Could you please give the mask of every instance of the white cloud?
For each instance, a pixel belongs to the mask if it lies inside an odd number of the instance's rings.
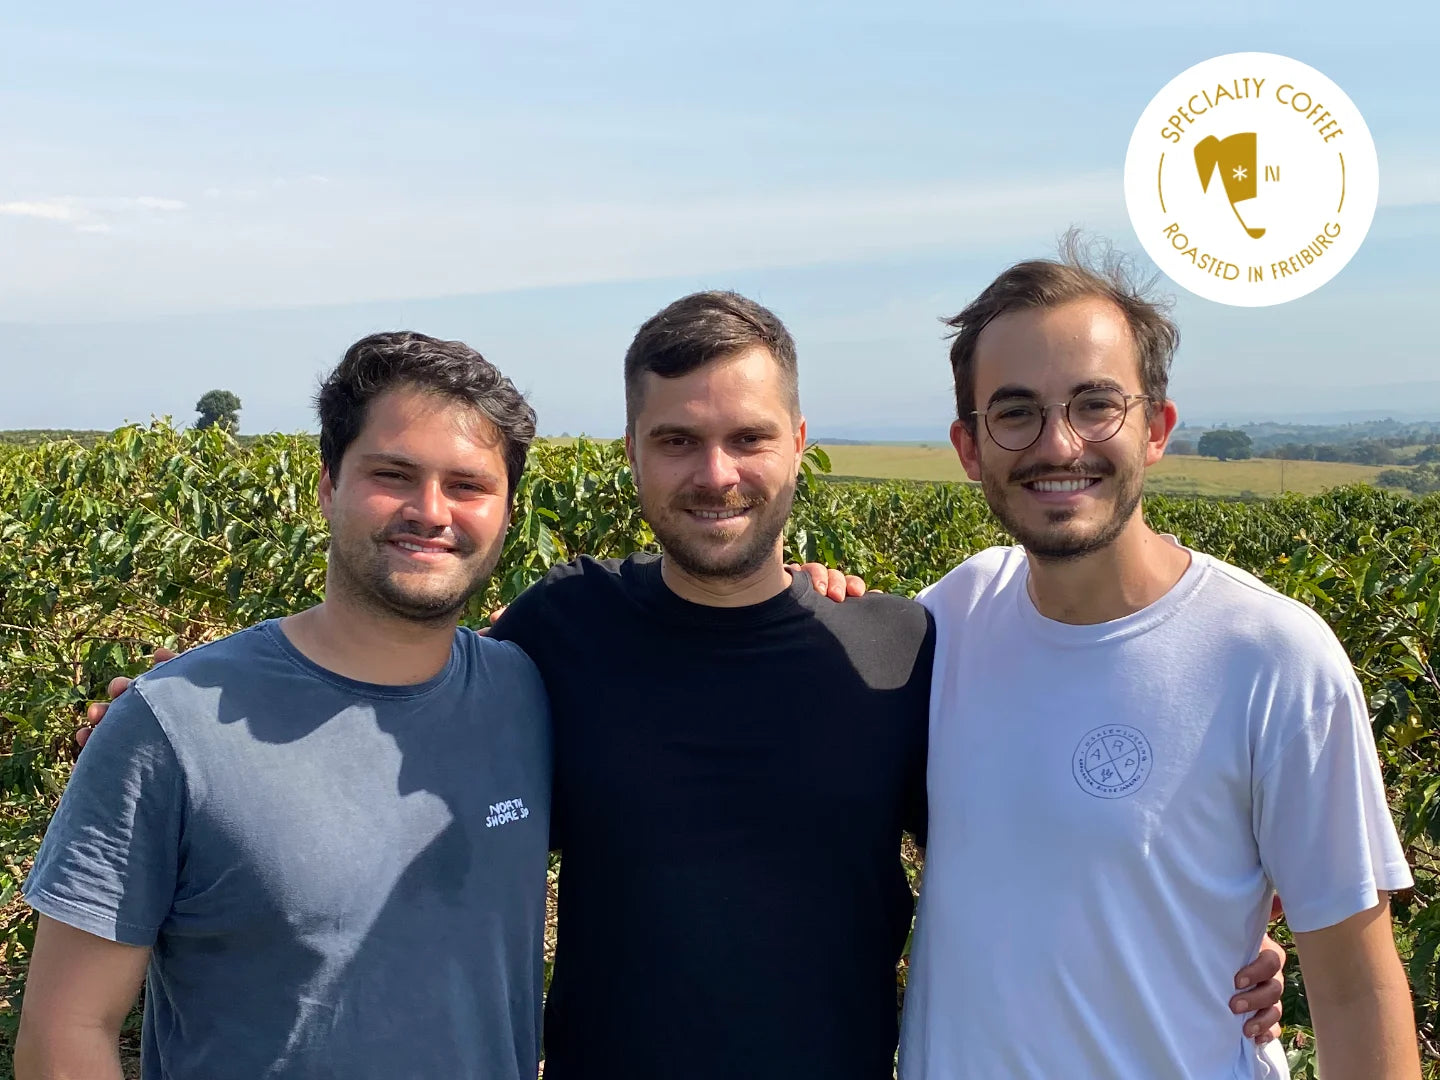
[[[0,319],[19,307],[31,318],[157,314],[163,312],[297,306],[500,291],[518,288],[735,272],[762,268],[883,258],[927,251],[1047,247],[1071,224],[1109,232],[1126,227],[1121,182],[1118,172],[1021,177],[985,184],[957,183],[869,188],[745,192],[723,197],[607,200],[406,193],[353,183],[324,184],[296,178],[285,197],[242,199],[240,188],[197,189],[200,202],[182,230],[117,228],[109,244],[79,263],[63,246],[34,239],[24,275],[0,267]],[[121,216],[98,211],[71,226],[119,224]],[[133,200],[136,214],[171,214]]]
[[[947,251],[972,257],[993,251],[997,259],[1052,250],[1055,238],[1073,224],[1126,245],[1132,243],[1119,169],[1087,173],[1021,174],[982,182],[749,191],[699,197],[597,199],[403,190],[351,180],[327,184],[297,172],[277,191],[270,176],[255,181],[256,188],[196,186],[193,207],[174,197],[39,198],[0,204],[0,213],[48,219],[72,234],[112,232],[104,244],[87,244],[82,259],[49,229],[23,237],[27,257],[0,267],[0,318],[96,318],[244,308],[292,307],[493,292],[530,287],[723,274],[786,266],[879,260]],[[1421,158],[1385,170],[1383,206],[1440,203],[1440,170]],[[185,224],[183,229],[160,227],[166,221]]]
[[[75,207],[61,200],[33,202],[21,201],[0,203],[0,214],[13,216],[30,217],[58,221],[72,221],[76,216],[77,212]]]
[[[173,213],[187,209],[188,204],[178,199],[152,196],[118,197],[54,196],[40,199],[0,203],[0,214],[45,220],[68,224],[78,233],[111,233],[115,224],[144,218],[148,212]]]
[[[289,194],[298,190],[302,192],[311,189],[330,184],[332,180],[316,173],[299,176],[279,176],[232,186],[211,185],[203,188],[202,195],[205,200],[245,203],[255,203],[267,199],[271,194],[283,192]]]

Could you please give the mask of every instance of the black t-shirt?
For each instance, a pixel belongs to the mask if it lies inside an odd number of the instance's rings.
[[[902,827],[923,836],[925,752],[934,633],[928,614],[911,600],[876,594],[835,604],[799,576],[788,591],[755,606],[726,609],[687,603],[664,586],[657,556],[641,555],[620,562],[585,559],[557,568],[513,604],[492,633],[520,644],[539,666],[550,693],[554,728],[553,842],[562,850],[557,955],[545,1020],[546,1080],[890,1080],[897,1037],[896,966],[909,930],[913,904],[898,854]]]

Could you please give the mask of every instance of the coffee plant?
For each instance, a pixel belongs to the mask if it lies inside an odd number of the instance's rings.
[[[316,602],[322,597],[326,529],[314,497],[320,466],[313,438],[274,435],[236,439],[220,427],[182,431],[163,422],[96,437],[0,447],[0,1078],[14,1030],[34,921],[17,894],[75,757],[73,734],[87,702],[104,697],[109,678],[144,671],[155,646],[182,649]],[[1287,496],[1260,503],[1155,497],[1145,500],[1149,522],[1187,544],[1243,567],[1322,614],[1345,645],[1369,697],[1385,779],[1416,878],[1416,889],[1393,899],[1398,942],[1407,963],[1428,1070],[1440,1064],[1440,903],[1440,688],[1434,651],[1440,608],[1440,495],[1412,498],[1361,486],[1312,497]],[[789,557],[839,566],[881,589],[911,595],[977,550],[1007,540],[977,489],[962,484],[830,483],[824,450],[811,448],[785,537]],[[614,558],[656,546],[638,512],[632,478],[620,444],[580,440],[572,446],[536,443],[520,488],[501,564],[464,616],[478,626],[556,563],[583,554]],[[1313,1075],[1307,1011],[1293,958],[1287,1004],[1287,1040],[1296,1076]]]

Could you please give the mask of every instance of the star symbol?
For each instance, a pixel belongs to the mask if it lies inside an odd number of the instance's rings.
[[[1239,180],[1244,180],[1247,174],[1247,169],[1242,166],[1234,168],[1233,173],[1234,179]]]

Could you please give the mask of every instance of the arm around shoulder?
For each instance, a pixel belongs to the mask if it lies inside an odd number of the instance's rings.
[[[120,1080],[122,1075],[118,1045],[120,1029],[138,994],[151,950],[111,941],[41,915],[27,978],[14,1063],[16,1080]]]

